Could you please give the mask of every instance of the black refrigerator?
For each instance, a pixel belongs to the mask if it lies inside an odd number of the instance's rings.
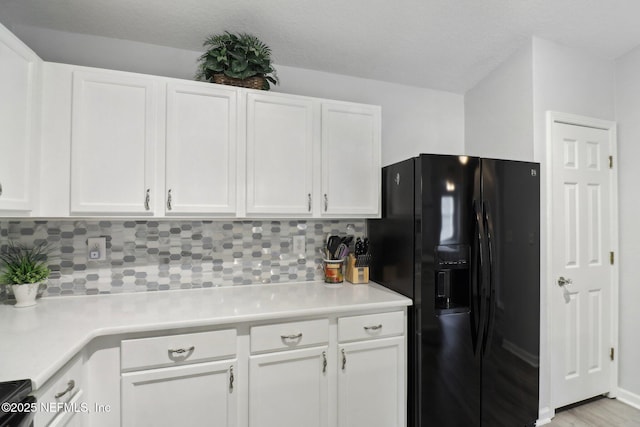
[[[424,154],[383,168],[382,179],[383,214],[381,219],[366,221],[372,257],[371,279],[414,300],[409,312],[408,368],[408,427],[511,427],[534,426],[538,415],[539,386],[540,272],[540,201],[539,164],[461,156]]]

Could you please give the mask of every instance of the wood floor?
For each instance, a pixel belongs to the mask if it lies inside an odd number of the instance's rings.
[[[557,412],[551,423],[546,425],[550,427],[640,427],[640,410],[634,408],[618,401],[614,399],[600,398],[581,405],[573,407]]]

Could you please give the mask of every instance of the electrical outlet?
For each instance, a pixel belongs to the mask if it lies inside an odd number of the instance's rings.
[[[106,260],[106,237],[96,237],[87,239],[88,252],[87,259],[93,261],[102,261]]]
[[[293,248],[292,250],[294,254],[304,254],[306,251],[306,239],[304,235],[294,235],[293,238]]]

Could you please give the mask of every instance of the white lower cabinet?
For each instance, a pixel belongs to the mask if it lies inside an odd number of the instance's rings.
[[[249,359],[249,427],[328,427],[328,378],[329,320],[325,318],[255,326],[250,328],[250,339],[251,355]],[[266,354],[252,354],[270,352]]]
[[[328,346],[305,349],[286,351],[250,357],[249,370],[249,427],[328,427],[328,391],[327,356]]]
[[[178,334],[154,337],[123,340],[121,344],[121,392],[122,426],[142,426],[157,427],[182,425],[232,427],[237,426],[237,394],[236,377],[237,367],[236,350],[237,342],[235,329],[220,330]]]
[[[405,320],[403,312],[392,312],[343,317],[338,320],[338,338],[340,342],[338,349],[339,364],[338,377],[338,427],[404,427],[406,423],[406,367]]]
[[[48,427],[82,427],[86,425],[86,419],[82,412],[83,405],[87,405],[84,401],[86,397],[82,390],[79,390],[68,403],[70,410],[61,413],[52,420],[48,425]],[[90,409],[86,406],[87,411]]]
[[[405,310],[348,316],[333,314],[322,317],[285,319],[271,323],[240,323],[231,328],[159,335],[114,337],[110,348],[118,347],[108,356],[95,359],[101,366],[93,366],[91,357],[87,356],[89,370],[102,369],[109,378],[95,378],[101,384],[88,384],[88,395],[108,387],[112,391],[93,396],[96,402],[120,407],[120,425],[125,426],[174,426],[178,425],[228,427],[404,427],[406,422],[406,321]],[[101,426],[114,426],[115,419],[100,418],[94,411],[84,425]],[[70,369],[66,374],[56,376],[53,389],[57,390],[68,381]],[[111,388],[114,367],[120,374],[120,387]],[[77,421],[70,416],[56,419],[60,426]]]
[[[395,337],[354,343],[344,344],[339,345],[338,398],[338,427],[405,427],[406,402],[405,398],[404,361],[404,337]]]
[[[85,382],[83,368],[82,355],[77,355],[40,388],[34,394],[37,400],[38,410],[35,415],[34,423],[35,427],[53,426],[60,427],[64,426],[85,425],[89,410],[86,403]]]
[[[199,426],[234,427],[237,425],[237,395],[234,376],[237,369],[235,360],[177,366],[122,374],[122,426],[152,427],[188,425]]]

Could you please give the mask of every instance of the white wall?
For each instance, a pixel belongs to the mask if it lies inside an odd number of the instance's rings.
[[[546,111],[555,111],[569,113],[606,120],[615,120],[614,91],[615,65],[613,61],[600,59],[546,40],[533,37],[533,43],[534,131],[534,158],[538,161],[542,161],[545,155],[546,137],[546,126],[545,117]]]
[[[533,106],[532,45],[530,41],[465,94],[465,150],[468,155],[496,158],[529,161],[533,161]]]
[[[446,92],[285,66],[276,65],[281,85],[274,87],[272,91],[382,105],[382,163],[386,165],[424,152],[462,154],[464,150],[464,99],[462,95]],[[201,53],[123,40],[63,32],[24,26],[14,26],[11,30],[46,61],[105,68],[189,79],[193,78],[196,68],[196,62]]]
[[[640,47],[636,49],[616,61],[616,89],[615,94],[616,118],[618,125],[619,212],[620,232],[619,244],[620,252],[620,314],[619,382],[620,388],[636,396],[624,396],[635,401],[635,405],[640,405],[640,342],[637,325],[640,325],[640,311],[638,307],[640,300],[640,264],[637,259],[640,252],[640,199],[638,195],[638,184],[640,180],[640,170],[636,161],[640,158],[640,81]]]

